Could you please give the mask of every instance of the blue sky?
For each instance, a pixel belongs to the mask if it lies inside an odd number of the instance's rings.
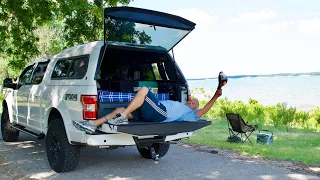
[[[320,0],[310,0],[306,1],[298,0],[205,0],[198,1],[184,0],[134,0],[129,6],[144,8],[170,13],[181,16],[196,23],[196,29],[178,45],[174,49],[176,60],[187,78],[215,77],[222,69],[227,75],[253,74],[264,74],[294,72],[320,72],[320,67],[318,63],[320,59]]]

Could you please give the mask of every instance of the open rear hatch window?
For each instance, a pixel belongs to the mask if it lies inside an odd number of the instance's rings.
[[[116,91],[125,90],[125,87],[121,87],[121,83],[125,81],[151,81],[155,82],[168,81],[172,81],[176,83],[182,77],[177,77],[177,70],[173,65],[167,64],[169,63],[167,54],[163,55],[163,51],[169,51],[176,45],[194,29],[196,24],[181,17],[165,13],[144,9],[129,7],[113,7],[104,9],[104,42],[109,42],[104,51],[107,56],[102,59],[111,59],[112,62],[102,61],[100,72],[97,76],[102,89],[106,89],[109,91]],[[103,124],[99,130],[106,133],[124,133],[136,136],[159,135],[163,136],[195,131],[209,125],[210,121],[201,120],[194,122],[170,122],[166,123],[162,122],[131,122],[126,125],[117,125]],[[125,54],[123,49],[109,49],[121,43],[124,48],[133,46],[150,50],[150,47],[156,47],[157,53],[146,51],[127,51]],[[120,81],[120,85],[115,87],[119,88],[114,90],[114,86],[107,85],[115,81]],[[169,93],[167,89],[159,87],[159,93]],[[130,92],[134,91],[133,86],[130,85],[126,92]],[[152,72],[150,77],[148,72]],[[101,108],[104,104],[99,104]]]
[[[164,48],[168,51],[170,50],[192,31],[195,27],[195,23],[192,22],[178,16],[160,12],[149,10],[137,8],[129,7],[113,7],[109,8],[106,8],[104,12],[105,24],[104,28],[105,28],[104,34],[107,41],[113,41],[131,43],[136,44],[158,46]]]

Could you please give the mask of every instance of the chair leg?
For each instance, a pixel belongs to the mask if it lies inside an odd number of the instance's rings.
[[[232,131],[229,127],[229,137],[232,137],[233,132]]]
[[[248,136],[246,133],[244,133],[246,137],[246,138],[243,143],[247,140],[252,144],[252,143],[249,138],[253,131],[252,130]]]
[[[228,140],[229,138],[238,137],[239,134],[241,134],[241,142],[240,140],[241,144],[243,142],[242,138],[242,134],[234,131],[230,128],[229,129],[229,136]],[[232,140],[232,142],[233,142],[233,141]],[[238,142],[238,141],[237,140],[237,142]]]
[[[235,134],[233,130],[229,128],[229,137],[236,136],[240,133],[236,134]]]

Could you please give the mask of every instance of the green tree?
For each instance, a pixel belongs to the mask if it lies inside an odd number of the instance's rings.
[[[318,123],[319,126],[320,124],[320,107],[318,107],[314,109],[311,113],[312,118]]]
[[[41,26],[45,23],[50,21],[53,17],[53,5],[52,1],[48,0],[2,0],[0,3],[0,24],[1,28],[0,39],[1,46],[0,51],[9,61],[9,66],[15,69],[19,69],[23,68],[30,57],[35,56],[39,52],[36,46],[36,42],[39,40],[34,33],[34,31],[37,27]]]
[[[8,62],[10,67],[17,71],[21,70],[29,61],[40,54],[39,47],[39,43],[42,45],[48,43],[48,42],[39,42],[40,37],[44,35],[42,30],[53,30],[54,33],[57,33],[50,37],[60,37],[61,42],[56,39],[47,39],[53,47],[47,47],[48,55],[64,47],[68,47],[90,41],[102,39],[103,27],[103,9],[96,6],[93,2],[86,0],[0,0],[0,41],[1,45],[0,50],[0,56],[5,58]],[[116,6],[119,4],[128,4],[131,0],[110,0],[106,1],[99,1],[104,7],[109,6]],[[52,28],[58,23],[58,28]]]
[[[106,25],[107,27],[107,40],[112,41],[126,42],[133,43],[145,44],[149,44],[152,42],[151,37],[147,35],[144,31],[141,32],[135,29],[136,26],[135,23],[126,21],[113,20],[109,20]]]
[[[54,55],[60,52],[67,47],[67,44],[65,39],[64,38],[64,25],[61,20],[55,20],[43,26],[38,28],[35,32],[35,33],[39,38],[39,42],[38,40],[37,45],[39,52],[37,56],[39,57],[50,56]]]

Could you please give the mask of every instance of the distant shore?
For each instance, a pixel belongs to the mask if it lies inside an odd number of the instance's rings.
[[[228,76],[228,78],[235,78],[233,79],[240,78],[249,78],[266,77],[271,77],[288,76],[320,76],[320,72],[310,72],[306,73],[282,73],[274,74],[258,75],[240,75]],[[198,80],[213,79],[217,79],[217,77],[212,77],[208,78],[194,78],[186,79],[190,81],[191,80]]]
[[[201,101],[202,100],[210,100],[210,98],[214,95],[215,91],[215,89],[209,88],[191,88],[191,94],[196,98]],[[313,104],[292,104],[288,103],[287,105],[289,109],[289,107],[293,107],[297,109],[298,110],[305,111],[307,112],[312,110],[318,107],[317,105]],[[227,97],[224,97],[232,101],[240,100],[241,101],[245,103],[248,103],[249,99],[245,100],[235,99],[231,99]],[[256,100],[261,104],[265,106],[275,105],[278,103],[284,103],[282,102],[278,102],[274,104],[265,104],[260,102],[259,99],[255,99]],[[253,99],[255,98],[251,98]]]

